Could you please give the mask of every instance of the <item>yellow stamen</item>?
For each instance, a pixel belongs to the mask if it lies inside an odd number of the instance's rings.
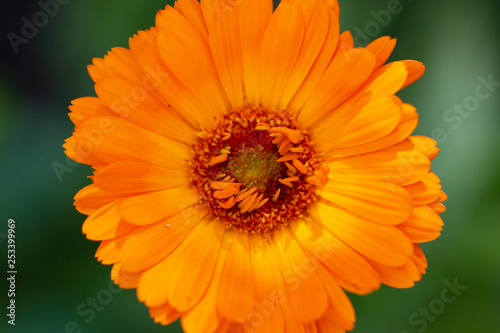
[[[229,150],[224,148],[220,150],[221,155],[222,154],[226,154],[228,155],[232,152]]]
[[[198,132],[197,135],[199,138],[203,139],[207,139],[208,137],[208,133],[204,131],[200,131],[202,132]]]
[[[258,131],[264,130],[268,130],[272,127],[267,123],[262,123],[264,122],[260,123],[254,128]]]
[[[284,185],[285,185],[291,188],[293,187],[293,184],[282,179],[277,180]]]
[[[268,202],[270,200],[267,198],[261,201],[260,202],[254,209],[255,210],[261,208],[264,204]]]
[[[232,196],[227,199],[223,201],[220,201],[219,204],[222,208],[226,209],[230,209],[231,208],[235,205],[236,201],[235,197],[233,196]]]
[[[222,190],[215,191],[213,194],[214,198],[220,199],[224,199],[229,197],[239,192],[239,185],[237,186],[232,186]]]
[[[257,197],[254,201],[252,205],[248,210],[248,212],[250,212],[254,210],[259,205],[261,200],[263,196],[263,194],[261,194],[261,195]]]
[[[225,132],[224,134],[223,132],[223,137],[220,139],[223,141],[225,141],[231,138],[231,133]]]
[[[240,208],[240,213],[244,213],[248,211],[250,209],[258,195],[259,194],[255,193],[247,198],[237,206]]]
[[[223,154],[212,158],[209,163],[209,165],[210,167],[215,165],[219,163],[225,162],[227,160],[228,156],[227,154]]]
[[[295,158],[292,162],[292,163],[297,169],[299,171],[303,174],[307,174],[308,172],[308,171],[305,166],[304,166],[300,160],[296,159]]]
[[[290,177],[283,179],[283,181],[288,182],[292,182],[299,181],[299,177],[295,176],[291,177]]]
[[[276,202],[276,201],[278,198],[280,194],[281,190],[280,187],[274,194],[272,198],[272,202]]]
[[[245,191],[242,193],[241,191],[236,197],[236,201],[238,202],[242,201],[252,194],[257,191],[257,188],[252,188],[252,189],[248,191],[246,188]]]
[[[301,138],[301,136],[299,132],[286,127],[274,127],[270,129],[271,134],[272,133],[280,133],[284,135],[288,138],[295,144],[299,142]]]
[[[297,172],[297,169],[290,164],[291,163],[285,162],[286,167],[294,174],[298,173]]]
[[[280,135],[276,137],[272,142],[274,144],[276,144],[281,142],[285,140],[286,138],[287,137],[281,134],[278,134]]]
[[[221,181],[214,181],[210,183],[210,187],[217,190],[222,190],[227,188],[230,187],[238,186],[238,188],[241,184],[242,183],[237,183]]]
[[[281,155],[283,155],[288,152],[291,147],[293,146],[290,140],[288,138],[282,142],[278,151]]]
[[[292,160],[299,158],[299,154],[291,154],[284,156],[278,159],[277,162],[284,162]]]
[[[304,152],[304,148],[302,147],[294,147],[290,149],[290,152],[295,153],[300,153]]]
[[[243,118],[238,118],[235,120],[239,122],[239,123],[243,128],[247,128],[248,126],[248,120],[245,118],[241,119]]]

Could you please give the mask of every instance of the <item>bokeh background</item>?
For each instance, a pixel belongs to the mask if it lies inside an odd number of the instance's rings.
[[[37,1],[4,2],[2,12],[0,99],[0,208],[0,259],[1,265],[0,332],[182,332],[178,322],[166,328],[154,324],[145,306],[137,301],[134,290],[117,291],[109,283],[110,267],[101,265],[93,257],[98,244],[85,239],[80,230],[85,217],[74,209],[72,199],[75,193],[89,182],[90,167],[68,163],[60,145],[72,132],[72,125],[67,116],[67,107],[72,99],[94,94],[93,85],[85,69],[93,57],[102,57],[112,46],[127,46],[129,35],[153,25],[156,11],[174,1],[158,0],[64,0],[59,9],[16,54],[7,37],[9,31],[20,35],[25,16],[29,21],[41,8]],[[500,20],[500,3],[496,0],[417,0],[341,0],[341,30],[352,30],[358,46],[385,34],[399,39],[391,59],[417,59],[427,64],[427,71],[422,79],[398,95],[418,108],[421,118],[417,133],[439,139],[440,155],[433,163],[433,169],[440,177],[450,200],[446,202],[448,210],[443,216],[445,227],[439,240],[423,245],[429,264],[428,274],[411,289],[401,290],[385,287],[368,296],[349,295],[358,314],[355,333],[392,332],[500,332],[500,85],[491,86],[489,91],[481,87],[481,78],[500,82]],[[8,218],[15,218],[17,250],[16,327],[7,326],[6,235]],[[455,300],[441,309],[438,304],[448,279],[452,284],[456,278],[458,284],[467,286]],[[402,11],[381,19],[381,12],[398,3]],[[87,301],[98,296],[107,303],[93,310]],[[465,102],[472,111],[461,114],[453,111]],[[418,312],[430,306],[434,308],[427,320]],[[476,89],[488,96],[474,105]],[[62,166],[66,172],[59,175],[53,170]]]

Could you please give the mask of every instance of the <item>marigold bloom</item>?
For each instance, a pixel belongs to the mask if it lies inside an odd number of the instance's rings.
[[[94,166],[93,182],[75,195],[75,208],[88,216],[82,228],[88,239],[102,241],[95,256],[104,264],[112,264],[112,279],[123,288],[137,288],[138,299],[147,305],[154,320],[165,325],[180,318],[185,332],[344,332],[354,327],[355,313],[344,291],[363,295],[378,289],[381,283],[398,288],[410,287],[425,274],[426,259],[418,244],[438,238],[442,225],[440,217],[446,197],[435,174],[430,171],[430,162],[437,154],[436,142],[424,136],[410,136],[419,121],[415,107],[404,103],[394,94],[421,77],[425,67],[418,61],[397,61],[384,65],[396,43],[394,39],[381,37],[364,48],[355,48],[350,32],[339,33],[339,10],[337,0],[283,0],[273,14],[272,0],[178,0],[173,8],[168,6],[157,14],[155,27],[139,33],[129,40],[129,49],[115,48],[102,59],[96,58],[88,68],[98,96],[75,99],[70,107],[75,130],[65,144],[66,154],[75,161]]]

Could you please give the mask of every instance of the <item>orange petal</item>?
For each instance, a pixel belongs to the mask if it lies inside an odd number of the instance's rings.
[[[380,282],[378,275],[371,265],[360,255],[331,234],[330,232],[320,225],[301,221],[292,225],[292,229],[295,236],[304,248],[309,251],[308,256],[321,261],[342,287],[348,291],[358,294],[367,294],[379,288]]]
[[[241,39],[239,32],[239,23],[237,19],[237,13],[233,10],[229,10],[213,17],[208,26],[210,47],[217,72],[232,107],[237,109],[242,107],[244,102],[243,72]]]
[[[284,332],[303,333],[307,333],[304,327],[304,323],[303,323],[296,317],[294,312],[292,311],[291,306],[289,303],[290,302],[286,302],[281,305],[284,321],[285,327]]]
[[[195,137],[195,130],[182,118],[172,110],[162,101],[157,98],[152,94],[154,85],[148,80],[144,79],[139,84],[119,78],[104,78],[95,85],[95,90],[100,99],[112,110],[119,116],[150,131],[175,140],[187,143],[191,143]]]
[[[177,0],[174,5],[174,8],[181,14],[189,21],[193,24],[204,38],[204,39],[208,40],[208,33],[206,25],[203,16],[200,3],[195,0]]]
[[[157,43],[160,54],[163,60],[169,67],[173,75],[181,81],[189,91],[197,95],[200,99],[209,109],[212,115],[216,116],[224,113],[228,108],[226,97],[218,77],[210,51],[209,45],[193,24],[171,7],[167,6],[164,10],[159,12],[156,18],[156,25],[159,29]]]
[[[423,180],[404,187],[409,192],[412,197],[413,205],[416,206],[421,206],[425,205],[430,204],[438,200],[442,193],[440,185],[427,179],[427,175]]]
[[[345,126],[360,113],[370,100],[371,98],[371,93],[365,93],[363,94],[358,94],[349,98],[339,106],[323,117],[322,121],[314,125],[311,129],[315,135],[315,141],[319,151],[328,151],[337,147],[337,142],[340,138]]]
[[[79,144],[83,150],[90,152],[89,155],[97,158],[107,163],[124,160],[129,160],[142,161],[174,169],[181,170],[187,168],[185,161],[189,158],[190,154],[188,146],[148,131],[143,128],[125,120],[117,117],[105,116],[94,116],[82,120],[76,128],[73,136],[76,140],[77,152]]]
[[[64,152],[70,159],[79,163],[95,166],[103,166],[107,164],[92,154],[94,146],[88,141],[83,141],[79,140],[73,136],[72,136],[66,139],[64,145],[63,143]]]
[[[115,239],[107,240],[101,242],[101,243],[96,251],[95,257],[101,262],[106,265],[118,263],[120,260],[120,251],[117,249]]]
[[[316,320],[316,324],[318,331],[318,333],[345,333],[345,329],[335,324],[329,319],[325,316],[324,317],[317,321]]]
[[[365,47],[375,56],[376,60],[375,68],[381,67],[387,60],[394,49],[396,43],[396,39],[393,39],[387,36],[382,37],[378,38]]]
[[[432,161],[438,154],[440,150],[437,146],[437,142],[433,139],[428,137],[422,136],[411,136],[410,139],[412,143],[416,145],[416,148],[426,155],[427,158]]]
[[[248,238],[248,234],[231,231],[226,231],[222,241],[222,245],[228,252],[223,270],[220,276],[220,286],[217,295],[217,307],[221,314],[232,321],[236,321],[240,322],[245,321],[253,309],[254,301],[254,294]]]
[[[129,40],[130,49],[139,68],[144,76],[145,82],[149,83],[153,93],[168,105],[171,105],[176,112],[194,126],[200,126],[207,129],[214,125],[214,120],[212,116],[209,107],[203,103],[196,94],[196,92],[192,92],[177,78],[173,74],[164,62],[157,47],[157,28],[151,28],[151,31],[139,31],[138,34]]]
[[[199,199],[199,195],[190,187],[180,187],[128,197],[121,200],[119,204],[119,214],[128,222],[138,225],[145,225],[153,223],[173,215],[195,204]]]
[[[337,46],[339,38],[338,5],[337,1],[327,1],[325,4],[328,10],[329,21],[328,34],[324,43],[314,63],[308,73],[302,84],[293,97],[287,108],[293,112],[296,112],[301,109],[306,102],[327,67],[330,63]],[[288,98],[288,88],[283,95],[283,104],[287,102]],[[308,20],[309,16],[305,15],[305,19]],[[305,2],[299,2],[299,4],[305,4]],[[306,29],[310,24],[306,23]],[[307,35],[310,30],[308,27]]]
[[[348,297],[338,284],[334,277],[322,266],[319,266],[318,273],[322,281],[329,298],[329,305],[325,314],[332,322],[347,330],[351,330],[354,328],[355,316],[354,309]]]
[[[296,62],[283,90],[278,107],[280,110],[285,109],[297,91],[301,86],[312,67],[324,45],[329,32],[330,16],[327,6],[325,6],[322,0],[308,1],[310,2],[296,1],[291,2],[298,4],[304,20],[304,26],[305,32],[302,46]]]
[[[421,276],[413,262],[409,259],[406,264],[396,267],[390,267],[384,266],[374,262],[372,264],[377,271],[381,278],[382,283],[390,286],[396,288],[409,288],[415,285],[414,282],[420,280]]]
[[[428,242],[433,240],[440,236],[440,231],[442,230],[443,222],[438,214],[432,209],[426,206],[419,207],[415,207],[411,216],[406,222],[397,227],[408,236],[412,242],[417,243]]]
[[[408,140],[381,151],[357,156],[336,159],[327,165],[331,168],[336,177],[343,177],[351,179],[368,179],[386,181],[398,185],[407,185],[415,183],[424,177],[428,172],[430,168],[430,162],[425,155],[415,148]]]
[[[277,9],[273,14],[263,40],[260,62],[260,72],[261,96],[263,105],[272,110],[277,109],[279,105],[282,94],[299,55],[303,41],[305,27],[303,16],[298,6],[292,3],[285,2],[281,2]]]
[[[367,91],[371,91],[373,96],[382,95],[392,95],[401,90],[407,78],[408,74],[405,64],[401,61],[397,61],[385,65],[374,72],[370,77],[366,84],[365,88]]]
[[[384,284],[397,288],[409,288],[413,286],[415,281],[421,280],[423,274],[425,274],[425,268],[427,267],[427,263],[422,251],[417,244],[413,244],[414,248],[414,253],[404,265],[396,267],[386,267],[374,262],[372,264],[379,274]]]
[[[403,60],[405,61],[401,61],[406,65],[407,72],[408,70],[408,75],[406,80],[401,89],[402,89],[408,86],[416,81],[423,75],[425,71],[425,67],[421,62],[413,60]]]
[[[412,244],[406,235],[394,226],[383,225],[371,222],[357,216],[349,212],[320,202],[314,208],[313,213],[316,220],[324,225],[331,233],[353,249],[363,255],[386,266],[399,266],[406,262],[413,252]]]
[[[123,198],[123,194],[112,193],[104,191],[98,188],[94,183],[83,188],[74,196],[75,202],[74,204],[77,210],[83,214],[89,215],[98,209],[105,205],[109,203],[117,200]]]
[[[69,109],[72,111],[68,114],[72,122],[76,125],[82,120],[90,116],[99,115],[116,115],[113,111],[106,106],[102,100],[96,97],[83,97],[72,100]]]
[[[184,331],[195,333],[215,332],[224,322],[224,318],[217,309],[217,298],[219,286],[224,287],[220,283],[220,279],[228,252],[224,247],[221,247],[218,257],[216,266],[211,281],[205,294],[199,303],[192,309],[183,315],[181,321]]]
[[[139,71],[135,63],[131,54],[130,50],[125,48],[119,47],[115,47],[105,55],[103,60],[105,72],[104,76],[101,80],[107,77],[110,78],[118,78],[137,83],[140,82],[140,76]]]
[[[205,293],[212,279],[223,237],[226,231],[224,224],[215,220],[203,222],[206,226],[204,230],[194,238],[191,243],[181,247],[175,252],[175,259],[171,266],[174,270],[169,278],[167,290],[169,303],[173,304],[181,312],[187,311],[197,304]]]
[[[446,211],[446,207],[443,204],[435,202],[435,203],[428,204],[428,207],[432,208],[436,213],[440,214]]]
[[[141,278],[142,274],[141,272],[137,273],[131,273],[124,270],[121,262],[120,262],[113,265],[111,272],[111,279],[119,286],[124,289],[130,289],[137,288],[138,283],[140,278]]]
[[[299,244],[296,240],[290,238],[287,233],[276,233],[274,239],[275,245],[274,247],[276,259],[280,262],[286,287],[289,304],[293,314],[298,321],[302,323],[306,323],[319,318],[323,315],[326,310],[328,302],[325,289],[322,284],[317,272],[316,268],[320,263],[313,258],[307,257],[304,252],[300,249]]]
[[[253,311],[246,322],[242,323],[242,327],[257,333],[274,332],[283,332],[284,328],[284,320],[281,305],[284,301],[285,292],[284,288],[279,290],[275,282],[275,277],[282,277],[276,266],[269,243],[265,241],[260,235],[249,236],[251,256],[251,269],[253,280],[254,298]],[[258,317],[263,319],[258,321],[254,320]]]
[[[100,240],[113,239],[136,229],[137,229],[137,225],[130,224],[125,222],[118,213],[118,206],[117,202],[113,202],[104,206],[103,206],[90,215],[85,221],[82,227],[83,234],[86,234],[87,238],[93,240]]]
[[[350,180],[339,179],[328,183],[323,190],[318,190],[320,196],[337,205],[352,212],[377,223],[393,225],[401,223],[408,219],[413,209],[412,199],[406,190],[401,187],[384,182],[376,181],[356,181]]]
[[[374,141],[390,134],[399,124],[402,116],[402,102],[397,98],[393,96],[378,96],[371,99],[363,108],[344,128],[340,135],[339,139],[336,144],[336,148],[348,147]]]
[[[243,72],[243,78],[245,90],[245,95],[248,103],[253,107],[257,107],[260,102],[260,80],[255,74],[260,71],[260,53],[264,36],[273,12],[273,0],[237,0],[238,5],[237,10],[242,50]]]
[[[410,259],[411,259],[421,274],[425,274],[426,272],[427,264],[427,260],[422,250],[418,244],[413,244],[414,246],[414,253]]]
[[[179,187],[185,185],[189,185],[190,177],[188,173],[183,171],[167,169],[162,167],[146,163],[131,161],[119,161],[113,163],[106,167],[96,172],[93,179],[95,185],[105,191],[123,193],[138,193],[143,192],[156,191],[174,187]]]
[[[343,32],[342,32],[339,37],[339,42],[338,40],[337,48],[335,54],[336,55],[340,53],[346,52],[353,49],[354,47],[354,42],[353,37],[350,31],[348,30]]]
[[[309,99],[300,113],[298,119],[301,123],[306,128],[319,121],[348,98],[367,80],[373,69],[374,63],[374,57],[369,51],[362,49],[353,49],[336,55],[311,94]]]
[[[177,214],[169,218],[148,226],[141,227],[130,234],[123,241],[123,246],[121,250],[121,257],[125,270],[132,272],[137,272],[152,266],[161,260],[175,249],[187,236],[190,232],[199,222],[204,217],[204,213],[201,213],[194,208]]]
[[[169,304],[168,303],[163,305],[155,307],[150,307],[149,312],[150,312],[150,316],[153,318],[156,323],[160,323],[162,325],[167,325],[173,322],[179,318],[181,314],[181,313],[174,308]]]
[[[418,121],[418,115],[415,108],[408,104],[402,103],[402,117],[400,122],[396,128],[389,134],[376,140],[362,144],[349,147],[339,148],[327,153],[327,158],[331,158],[347,156],[358,155],[377,151],[396,144],[408,138],[408,137],[416,128]],[[397,99],[397,96],[392,98]]]
[[[88,69],[89,74],[94,82],[98,82],[101,79],[106,75],[106,71],[104,65],[104,59],[95,57],[92,60],[92,64],[87,66],[87,71]]]

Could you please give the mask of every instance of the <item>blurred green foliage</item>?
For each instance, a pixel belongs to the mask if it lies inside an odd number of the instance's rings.
[[[350,295],[357,313],[355,333],[398,332],[497,332],[500,326],[500,190],[500,148],[499,113],[500,87],[498,87],[470,113],[452,121],[442,118],[452,109],[474,95],[482,77],[500,81],[499,60],[500,29],[497,18],[500,13],[500,3],[494,0],[462,1],[400,0],[402,10],[388,19],[382,13],[394,0],[343,1],[341,5],[341,30],[351,30],[358,41],[363,42],[364,34],[371,40],[378,36],[389,35],[399,40],[391,59],[417,59],[427,64],[427,71],[422,79],[399,94],[406,102],[416,105],[420,114],[420,124],[416,133],[439,138],[441,151],[433,166],[449,196],[447,212],[443,214],[445,228],[439,240],[423,245],[429,264],[428,274],[413,289],[401,290],[385,287],[369,296]],[[77,191],[89,182],[90,167],[68,164],[61,145],[72,132],[72,125],[66,114],[70,101],[81,96],[94,95],[93,85],[85,69],[93,57],[102,57],[112,46],[126,46],[131,35],[154,24],[155,12],[171,1],[148,0],[142,1],[69,1],[27,45],[20,45],[19,57],[23,57],[29,75],[22,76],[4,63],[0,80],[1,204],[0,234],[6,233],[8,217],[17,221],[17,325],[0,331],[25,332],[71,332],[79,328],[84,332],[182,332],[178,322],[166,328],[153,323],[145,306],[137,301],[134,290],[113,293],[109,288],[110,267],[99,264],[92,256],[98,244],[85,239],[80,230],[85,217],[74,210],[72,198]],[[421,319],[420,311],[440,298],[446,281],[456,279],[468,288],[432,320],[412,326],[409,318]],[[112,296],[110,303],[91,311],[87,298]],[[54,163],[66,165],[69,171],[58,178],[53,169]],[[11,29],[18,33],[23,23],[19,17]],[[6,253],[6,242],[0,237],[0,253]],[[4,314],[0,327],[7,327]],[[33,6],[32,13],[40,8]]]

